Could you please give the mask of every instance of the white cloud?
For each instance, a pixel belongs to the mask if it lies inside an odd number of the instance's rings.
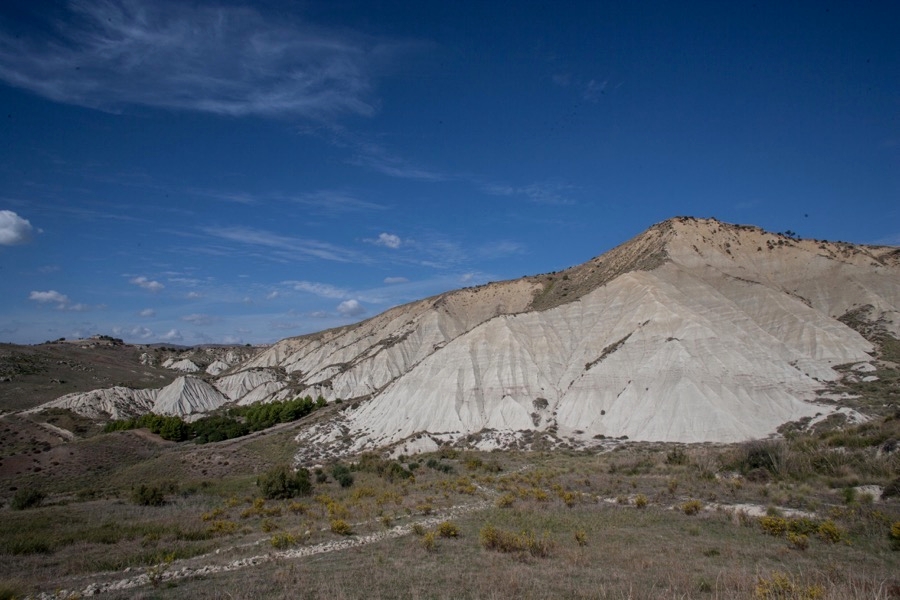
[[[141,326],[137,326],[130,330],[130,334],[135,337],[142,339],[147,339],[153,336],[153,331],[145,327]]]
[[[33,291],[28,295],[30,300],[43,304],[53,303],[57,304],[56,309],[77,312],[86,312],[96,307],[81,303],[70,304],[70,299],[65,295],[54,290],[50,290],[45,292],[39,291]],[[97,305],[96,308],[103,308],[107,307],[104,305]]]
[[[5,245],[10,246],[24,244],[31,240],[34,229],[29,221],[21,217],[15,212],[7,210],[0,210],[0,245]]]
[[[165,341],[177,342],[183,340],[183,336],[179,330],[173,328],[159,338]]]
[[[352,317],[359,316],[365,313],[366,309],[355,299],[349,299],[339,304],[336,309],[339,314],[345,317]]]
[[[40,303],[56,303],[63,307],[69,303],[69,297],[54,290],[50,290],[45,292],[37,291],[32,291],[29,296],[29,300],[30,300]]]
[[[294,290],[313,294],[324,298],[337,299],[346,298],[348,294],[347,290],[333,286],[329,284],[305,281],[289,281],[284,283],[292,285]]]
[[[271,292],[266,296],[267,301],[268,300],[273,300],[279,297],[280,295],[279,291],[275,290]]]
[[[189,292],[186,296],[186,298],[191,299],[197,299],[203,297],[201,296],[203,295],[198,292],[192,291],[193,292]]]
[[[149,280],[147,277],[141,276],[130,279],[130,283],[131,283],[149,291],[155,293],[163,289],[165,286],[157,281],[153,280]]]
[[[385,233],[381,233],[377,239],[371,240],[366,240],[376,245],[382,246],[393,249],[397,249],[401,246],[402,242],[400,237],[394,234]]]
[[[250,115],[274,116],[293,115],[321,119],[343,114],[372,115],[375,110],[369,98],[373,74],[381,69],[380,65],[413,45],[384,41],[298,22],[280,11],[265,14],[255,8],[225,4],[212,5],[158,0],[85,0],[69,3],[69,11],[50,23],[41,23],[30,31],[23,27],[0,31],[0,79],[53,100],[115,112],[128,104],[235,116]]]
[[[309,313],[309,316],[313,318],[321,319],[322,318],[326,318],[330,316],[328,312],[326,311],[314,311]]]
[[[384,283],[389,285],[405,283],[409,282],[408,278],[402,277],[387,277],[384,279]]]
[[[458,278],[461,283],[466,283],[470,282],[474,279],[475,275],[475,273],[466,273],[462,275]]]
[[[138,314],[142,317],[154,317],[156,316],[156,312],[155,310],[151,308],[141,310]]]
[[[200,326],[209,325],[217,321],[218,319],[209,315],[203,314],[190,314],[181,317],[181,321],[188,322]]]

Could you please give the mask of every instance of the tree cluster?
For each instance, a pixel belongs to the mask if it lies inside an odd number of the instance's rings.
[[[156,415],[151,413],[128,419],[111,421],[105,427],[106,432],[120,431],[145,428],[167,440],[174,441],[192,440],[200,444],[236,438],[271,427],[276,424],[295,421],[326,405],[326,400],[321,396],[315,401],[309,396],[301,398],[267,403],[255,403],[248,406],[231,408],[227,414],[208,415],[190,424],[177,416]]]

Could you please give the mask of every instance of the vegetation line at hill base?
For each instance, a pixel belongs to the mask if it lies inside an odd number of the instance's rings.
[[[169,441],[183,441],[192,440],[199,444],[221,441],[241,437],[250,433],[263,430],[277,424],[295,421],[326,405],[326,401],[321,395],[315,401],[309,396],[301,398],[267,403],[258,403],[229,409],[226,414],[209,415],[191,423],[184,421],[181,417],[161,415],[151,413],[128,419],[111,421],[104,428],[105,433],[145,428]]]

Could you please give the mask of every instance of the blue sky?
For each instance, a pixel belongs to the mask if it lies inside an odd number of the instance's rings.
[[[262,343],[357,321],[393,306],[450,289],[560,269],[586,261],[672,215],[706,216],[814,237],[865,243],[900,244],[900,8],[896,2],[692,2],[493,3],[489,2],[187,2],[156,0],[3,1],[0,14],[0,341],[29,343],[101,333],[138,343]]]

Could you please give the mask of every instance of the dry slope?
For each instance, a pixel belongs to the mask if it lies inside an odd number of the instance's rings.
[[[390,310],[359,325],[282,341],[253,360],[252,366],[279,366],[325,397],[364,400],[343,413],[343,419],[310,432],[304,439],[321,444],[347,443],[354,450],[406,440],[428,433],[445,440],[478,434],[484,446],[521,437],[524,430],[543,430],[582,442],[605,436],[668,441],[732,441],[765,436],[782,423],[829,410],[811,403],[825,383],[838,378],[834,365],[872,360],[873,344],[836,319],[858,309],[884,330],[900,336],[900,253],[897,249],[797,239],[751,227],[681,217],[663,222],[612,251],[564,272],[465,289]]]

